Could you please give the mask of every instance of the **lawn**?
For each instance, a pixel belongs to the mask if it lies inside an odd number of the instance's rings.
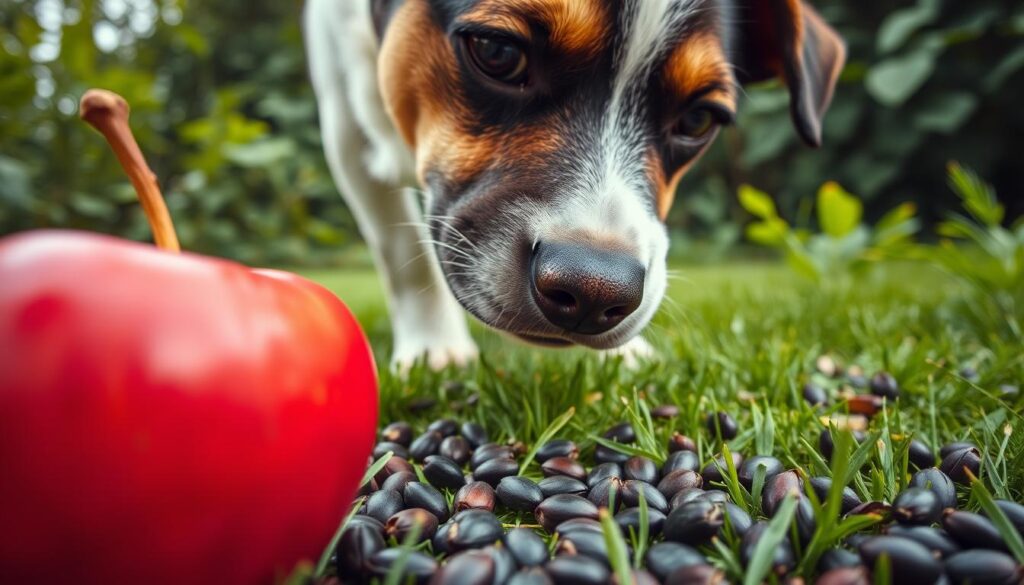
[[[867,462],[850,484],[862,501],[891,501],[907,484],[912,470],[906,456],[908,439],[914,437],[935,449],[953,441],[968,440],[982,448],[982,482],[995,497],[1024,501],[1024,438],[1021,433],[1024,398],[1018,388],[1024,380],[1024,350],[1018,337],[970,318],[971,311],[956,282],[932,267],[914,264],[884,264],[856,277],[845,276],[817,287],[801,280],[780,263],[732,263],[713,267],[676,266],[668,300],[645,336],[659,349],[660,359],[632,370],[579,350],[553,351],[530,348],[474,326],[483,355],[479,364],[465,371],[434,373],[416,368],[406,380],[383,372],[381,394],[381,425],[398,420],[410,421],[418,434],[432,420],[447,417],[481,422],[496,442],[523,442],[528,449],[560,422],[566,422],[554,435],[577,441],[589,468],[597,436],[618,422],[631,421],[638,427],[636,452],[663,460],[668,439],[675,431],[694,438],[702,464],[721,454],[725,446],[705,428],[706,414],[722,410],[737,419],[739,431],[726,447],[745,456],[774,455],[788,468],[798,468],[813,476],[833,474],[817,447],[826,416],[839,421],[846,408],[841,391],[867,393],[845,376],[830,378],[815,370],[818,358],[827,354],[843,367],[857,366],[868,376],[884,369],[900,383],[900,398],[870,419]],[[306,272],[348,302],[367,329],[381,364],[387,357],[390,336],[379,288],[372,271]],[[736,580],[738,542],[726,542],[704,552]],[[831,396],[826,407],[813,407],[800,395],[807,381],[823,386]],[[756,517],[759,512],[758,498],[730,484],[733,499]],[[672,403],[681,409],[674,419],[649,421],[646,410]],[[960,485],[961,506],[974,511],[981,504],[968,487]],[[531,517],[514,515],[503,518],[506,523],[531,522]],[[525,476],[542,477],[535,463],[525,469]],[[814,574],[812,562],[799,568],[806,578]]]

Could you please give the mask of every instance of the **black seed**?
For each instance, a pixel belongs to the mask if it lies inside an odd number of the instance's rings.
[[[945,459],[950,454],[954,452],[969,448],[977,449],[978,447],[974,443],[967,441],[958,441],[943,445],[940,450],[939,455],[940,459]]]
[[[665,541],[654,545],[647,552],[645,558],[646,568],[658,579],[664,581],[673,572],[684,567],[707,564],[707,559],[694,548],[678,543]]]
[[[655,509],[667,514],[669,511],[668,501],[656,487],[648,483],[635,480],[627,480],[623,482],[620,494],[621,502],[623,507],[630,507],[639,506],[641,492],[649,508]]]
[[[536,460],[541,463],[556,457],[569,457],[574,459],[579,457],[579,451],[577,446],[573,441],[565,439],[554,439],[546,442],[539,448],[535,456]]]
[[[488,443],[475,449],[470,460],[470,466],[474,471],[482,464],[488,461],[496,459],[503,459],[514,460],[514,454],[511,447],[500,445],[493,443]]]
[[[402,421],[388,424],[381,432],[381,440],[385,442],[391,442],[399,444],[407,448],[410,444],[412,439],[412,429],[409,423]]]
[[[675,571],[666,578],[665,585],[729,585],[721,571],[709,565],[694,565],[680,568]]]
[[[405,487],[408,483],[418,481],[418,478],[413,472],[403,471],[390,475],[379,488],[382,490],[393,490],[397,492],[402,493]]]
[[[800,496],[803,494],[802,481],[795,471],[785,471],[767,480],[763,488],[761,498],[762,512],[769,517],[773,516],[784,499],[794,493]]]
[[[440,445],[438,453],[451,459],[461,466],[465,465],[469,460],[471,453],[471,449],[468,441],[464,438],[460,436],[449,436],[444,439]]]
[[[447,539],[447,535],[450,528],[454,523],[450,520],[449,520],[438,527],[431,541],[431,549],[434,555],[447,555],[452,552],[449,547]]]
[[[824,573],[835,569],[857,567],[861,566],[861,560],[859,555],[847,549],[841,548],[833,548],[824,552],[819,559],[817,567],[819,572]]]
[[[864,563],[868,568],[874,570],[883,555],[888,556],[891,568],[892,582],[909,585],[933,585],[939,578],[942,573],[942,563],[933,557],[928,549],[914,541],[904,538],[892,536],[877,536],[865,540],[859,547],[859,552]]]
[[[412,443],[409,449],[409,453],[413,460],[421,463],[425,461],[427,457],[437,454],[443,438],[441,434],[434,432],[426,432],[415,439]]]
[[[648,571],[643,569],[639,570],[633,569],[630,575],[630,582],[626,585],[660,585],[659,581]],[[613,585],[618,585],[622,582],[617,577],[613,577],[612,581]]]
[[[555,528],[555,532],[559,534],[568,534],[579,531],[586,531],[590,532],[603,533],[603,528],[600,522],[592,518],[574,518],[558,524]]]
[[[408,449],[404,446],[398,443],[385,441],[376,444],[373,450],[372,455],[373,459],[376,460],[382,457],[390,451],[393,455],[407,459],[409,455]]]
[[[768,522],[759,522],[752,525],[741,540],[740,549],[741,561],[744,567],[748,567],[753,557],[757,545],[768,528]],[[778,576],[784,575],[792,570],[795,565],[795,558],[790,540],[786,538],[776,547],[773,556],[770,570]]]
[[[670,419],[679,415],[680,411],[678,406],[671,404],[663,404],[651,410],[651,416],[655,419]]]
[[[471,509],[460,512],[454,516],[446,533],[447,544],[450,550],[456,552],[469,549],[481,548],[493,544],[501,539],[503,535],[503,530],[501,524],[493,514],[484,510]]]
[[[336,549],[336,566],[338,574],[356,574],[361,575],[367,573],[369,569],[369,560],[372,555],[385,548],[385,542],[380,532],[370,525],[360,523],[346,527]]]
[[[404,502],[401,494],[394,490],[383,490],[374,493],[369,496],[365,502],[364,506],[365,510],[364,514],[371,517],[382,523],[386,523],[388,519],[396,513],[403,509]]]
[[[900,393],[899,385],[893,376],[887,372],[881,371],[872,376],[870,383],[870,389],[872,393],[877,396],[883,397],[891,401],[897,399]]]
[[[1006,500],[996,500],[996,505],[1007,517],[1010,522],[1023,537],[1024,535],[1024,505]]]
[[[827,498],[832,485],[832,479],[824,476],[810,478],[809,481],[816,495],[821,503],[824,504]],[[847,486],[843,488],[840,510],[843,515],[847,514],[856,507],[862,505],[862,501],[850,487]]]
[[[640,456],[633,456],[628,459],[623,466],[623,478],[641,481],[652,484],[657,484],[659,477],[659,473],[657,465],[651,459]]]
[[[606,463],[612,463],[623,464],[630,456],[626,454],[609,448],[603,445],[597,445],[595,448],[594,459],[597,464]]]
[[[854,388],[861,389],[867,388],[869,386],[869,382],[867,378],[861,373],[848,373],[847,378],[850,386]]]
[[[919,471],[913,474],[909,484],[910,487],[922,487],[927,488],[934,492],[939,500],[941,509],[956,508],[957,504],[957,500],[956,491],[954,485],[948,476],[937,468],[931,467]]]
[[[475,481],[466,484],[458,490],[453,501],[453,504],[455,512],[460,512],[464,510],[477,509],[488,511],[493,511],[495,506],[496,498],[495,490],[487,483],[480,481]]]
[[[562,585],[606,585],[610,578],[609,569],[601,562],[586,556],[576,555],[561,555],[552,560],[545,566],[545,570],[555,584]]]
[[[674,431],[668,442],[668,449],[670,453],[674,453],[684,451],[696,453],[697,449],[696,443],[691,438]]]
[[[691,501],[699,499],[703,499],[706,493],[703,489],[697,488],[688,488],[678,491],[670,500],[670,509],[673,510]]]
[[[592,502],[580,496],[562,494],[550,497],[541,502],[534,511],[537,522],[550,532],[554,527],[563,522],[575,518],[585,518],[598,519],[598,509]]]
[[[926,488],[908,488],[897,495],[892,504],[892,514],[901,524],[916,525],[929,525],[938,521],[942,514],[942,510],[937,494]]]
[[[729,502],[730,498],[727,492],[718,490],[706,490],[697,497],[698,500],[702,500],[710,502],[723,504]]]
[[[908,459],[913,466],[919,469],[921,469],[935,466],[935,456],[931,448],[920,440],[915,439],[910,442],[908,450]]]
[[[520,466],[514,460],[508,459],[492,459],[481,464],[474,470],[473,475],[476,480],[485,482],[492,486],[496,486],[503,478],[516,475]]]
[[[591,502],[597,507],[608,508],[614,513],[621,505],[622,499],[621,494],[623,481],[616,477],[609,477],[599,482],[592,487],[586,497]],[[614,488],[615,494],[615,504],[613,507],[610,501],[611,493]]]
[[[438,455],[432,455],[427,458],[421,472],[431,484],[438,488],[457,489],[463,486],[466,482],[459,465],[450,459],[446,457]]]
[[[737,470],[737,475],[741,484],[749,490],[752,489],[753,482],[758,468],[764,468],[764,478],[765,482],[772,477],[784,471],[784,467],[781,461],[774,457],[768,456],[753,456],[743,461]]]
[[[719,412],[709,415],[706,419],[706,425],[709,433],[713,436],[717,436],[724,440],[730,440],[736,437],[738,433],[738,426],[735,420],[731,416],[724,412]]]
[[[379,485],[383,484],[389,476],[402,471],[414,472],[413,466],[406,459],[399,457],[391,457],[373,478]]]
[[[434,515],[440,523],[447,521],[450,515],[447,502],[445,496],[439,491],[429,484],[417,482],[411,482],[405,485],[403,493],[403,497],[406,507],[413,508],[422,508]]]
[[[816,519],[813,507],[809,499],[802,497],[798,500],[795,516],[795,523],[797,530],[797,535],[801,544],[806,547],[809,543],[817,529]]]
[[[968,471],[976,477],[979,475],[981,462],[980,453],[976,448],[969,447],[954,451],[943,458],[940,470],[956,483],[967,485],[971,482],[967,472]]]
[[[518,568],[516,560],[504,546],[493,545],[483,549],[483,552],[489,556],[492,560],[494,565],[494,578],[493,583],[496,585],[507,583]]]
[[[697,472],[700,468],[698,455],[694,451],[685,450],[675,452],[670,454],[663,465],[661,471],[663,477],[677,470],[684,469]]]
[[[921,544],[940,557],[945,558],[960,552],[961,548],[944,530],[927,526],[912,526],[892,525],[887,530],[887,534],[910,539]]]
[[[664,533],[667,540],[678,542],[692,546],[707,544],[718,532],[724,522],[722,507],[717,504],[701,500],[696,500],[683,505],[671,512],[665,522]]]
[[[845,541],[846,545],[856,549],[862,544],[874,536],[864,533],[855,533],[846,537]]]
[[[543,539],[532,530],[525,528],[516,528],[509,531],[504,538],[505,545],[518,564],[523,567],[529,567],[543,565],[549,558],[548,549]]]
[[[494,581],[495,566],[492,559],[486,552],[475,550],[469,550],[452,556],[436,573],[430,581],[430,585],[491,585]]]
[[[419,533],[417,543],[432,539],[438,527],[438,518],[433,514],[421,508],[410,508],[401,511],[390,517],[385,525],[385,530],[387,535],[394,538],[399,542],[404,542],[414,527],[419,526]]]
[[[603,463],[593,467],[587,476],[586,481],[588,487],[592,487],[601,481],[610,477],[623,478],[623,474],[621,466],[616,463]]]
[[[727,464],[724,457],[720,457],[705,465],[702,469],[700,473],[707,485],[712,482],[719,483],[724,483],[724,478],[728,471]],[[743,460],[742,456],[738,453],[732,452],[733,465],[737,468],[741,465]]]
[[[977,585],[1013,585],[1024,582],[1024,567],[1018,565],[1012,557],[996,551],[986,550],[971,550],[958,553],[947,559],[945,565],[946,574],[954,585],[966,584]]]
[[[830,429],[826,428],[819,434],[819,450],[826,460],[826,461],[830,461],[834,450],[834,443],[833,438],[831,435]],[[861,443],[866,439],[866,435],[860,431],[854,431],[853,435],[856,443]]]
[[[556,545],[555,555],[584,555],[608,565],[608,548],[603,533],[583,530],[579,530],[565,534],[561,534]]]
[[[543,568],[537,567],[522,570],[513,575],[511,579],[507,582],[507,585],[555,585]]]
[[[989,519],[979,514],[961,511],[946,510],[942,521],[943,527],[954,540],[965,549],[974,549],[979,548],[1003,551],[1007,552],[1008,548],[1001,535]]]
[[[604,432],[602,436],[606,439],[622,443],[632,443],[636,441],[636,434],[632,424],[625,422],[614,426]]]
[[[544,498],[543,493],[538,485],[528,478],[515,476],[501,478],[496,489],[496,494],[500,502],[511,510],[524,512],[534,510]]]
[[[362,514],[356,514],[350,519],[346,528],[350,528],[356,525],[362,524],[367,525],[377,531],[383,536],[384,534],[384,524],[375,518]]]
[[[723,510],[726,520],[725,524],[730,525],[735,535],[742,537],[749,529],[753,525],[753,521],[750,515],[738,506],[729,501],[723,504]]]
[[[845,567],[833,569],[820,575],[814,585],[871,585],[872,581],[866,568],[858,566],[856,567]]]
[[[686,469],[674,471],[665,476],[657,485],[657,489],[667,498],[671,499],[682,490],[693,488],[701,488],[703,484],[703,480],[701,476],[695,472]]]
[[[566,476],[557,476],[542,479],[538,484],[545,498],[559,494],[565,494],[584,495],[587,491],[587,485],[580,481]]]
[[[818,385],[813,383],[808,383],[804,385],[802,393],[805,401],[812,406],[817,406],[825,404],[827,400],[827,393],[825,389]]]
[[[427,433],[434,432],[438,433],[443,437],[448,437],[457,434],[458,430],[458,423],[449,419],[440,419],[430,423],[426,430]]]
[[[586,472],[582,465],[577,461],[568,457],[554,457],[544,462],[541,466],[542,473],[547,477],[561,475],[571,477],[582,481],[587,478]]]
[[[437,400],[430,397],[420,397],[412,399],[408,402],[408,409],[412,412],[416,413],[426,411],[436,406]]]
[[[374,554],[370,559],[370,570],[372,574],[380,578],[386,577],[392,569],[401,559],[405,559],[404,567],[398,572],[402,583],[410,579],[419,584],[424,584],[432,577],[437,570],[437,562],[431,557],[419,552],[406,550],[402,548],[386,548]]]
[[[631,528],[634,534],[639,535],[640,527],[640,520],[641,516],[639,507],[633,507],[624,509],[615,515],[614,519],[628,539],[630,532]],[[661,534],[666,517],[664,513],[652,508],[648,508],[648,527],[649,533],[652,537]]]
[[[472,448],[476,448],[490,441],[486,431],[480,424],[472,422],[466,422],[461,426],[460,435],[467,440]]]

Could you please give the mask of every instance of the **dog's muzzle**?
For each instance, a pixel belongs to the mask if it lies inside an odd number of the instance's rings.
[[[545,318],[553,325],[567,332],[585,335],[598,335],[611,330],[639,307],[643,298],[646,271],[643,265],[630,254],[573,243],[551,242],[539,242],[533,251],[531,271],[533,298]]]

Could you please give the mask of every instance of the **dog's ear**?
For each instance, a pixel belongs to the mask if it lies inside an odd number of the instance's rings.
[[[846,58],[846,47],[842,39],[809,4],[800,0],[742,0],[736,3],[737,12],[734,16],[740,30],[737,76],[742,83],[781,77],[788,86],[793,120],[798,132],[805,142],[813,146],[820,146],[822,120],[831,100],[834,88]]]

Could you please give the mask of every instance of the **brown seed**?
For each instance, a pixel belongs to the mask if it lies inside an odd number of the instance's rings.
[[[471,509],[479,509],[489,511],[494,511],[496,497],[495,490],[487,483],[480,481],[475,481],[465,485],[459,489],[455,496],[453,503],[456,512]]]
[[[703,484],[703,480],[701,476],[693,471],[682,469],[673,472],[667,475],[658,483],[657,488],[666,498],[672,498],[675,494],[684,489],[693,488],[701,488]]]
[[[691,438],[674,431],[668,442],[668,450],[672,453],[680,451],[684,451],[697,452],[697,447],[695,442]]]
[[[679,568],[670,574],[665,581],[665,585],[728,585],[725,575],[719,570],[709,565],[703,564],[699,565],[691,565]]]
[[[879,396],[868,394],[863,394],[854,396],[846,400],[847,409],[853,414],[858,414],[868,416],[873,416],[879,412],[882,408],[883,403],[883,399]]]
[[[803,493],[802,482],[799,476],[795,471],[790,470],[781,473],[772,477],[765,483],[762,493],[762,510],[767,516],[772,517],[785,498],[794,493],[801,497]]]
[[[389,476],[399,472],[407,472],[414,473],[414,469],[411,463],[406,459],[399,457],[391,457],[373,478],[379,485],[384,483]]]
[[[438,520],[435,515],[422,508],[410,508],[399,512],[391,516],[385,525],[385,530],[387,535],[394,538],[399,542],[403,542],[416,525],[420,530],[417,542],[421,542],[431,539],[437,530]]]
[[[547,477],[562,475],[583,481],[587,478],[587,474],[583,466],[577,461],[568,457],[554,457],[544,462],[541,466],[542,473]]]
[[[406,447],[410,445],[412,438],[412,429],[409,423],[402,421],[388,424],[381,432],[381,440],[385,442],[391,442],[400,444]]]
[[[677,417],[681,411],[678,406],[671,404],[666,404],[654,408],[651,412],[651,416],[656,419],[669,419]]]
[[[637,456],[633,456],[622,465],[624,479],[632,479],[652,484],[657,483],[660,475],[656,464],[652,460],[645,457]]]

